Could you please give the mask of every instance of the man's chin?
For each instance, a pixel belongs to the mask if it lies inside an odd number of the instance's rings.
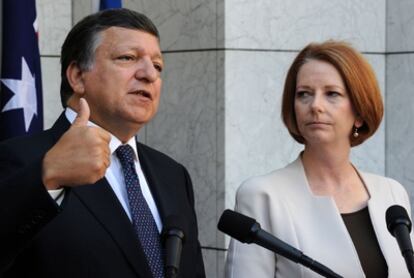
[[[153,116],[139,116],[128,119],[130,120],[127,121],[132,125],[140,127],[147,124],[149,122],[153,119]]]

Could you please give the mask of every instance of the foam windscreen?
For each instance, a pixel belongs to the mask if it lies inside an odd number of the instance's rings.
[[[223,232],[236,239],[244,243],[246,242],[250,243],[249,239],[251,238],[250,234],[252,228],[255,223],[256,225],[256,220],[238,213],[231,210],[225,210],[221,216],[218,225],[218,229]]]
[[[406,210],[402,206],[396,205],[392,205],[394,206],[389,207],[386,212],[386,221],[387,227],[390,233],[393,234],[395,226],[402,224],[406,225],[408,228],[410,232],[411,230],[411,222]]]

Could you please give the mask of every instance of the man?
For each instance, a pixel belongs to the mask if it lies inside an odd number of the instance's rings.
[[[0,144],[0,277],[13,277],[164,277],[164,251],[160,237],[164,220],[170,215],[180,215],[185,223],[184,231],[185,235],[178,277],[205,277],[198,235],[191,180],[185,168],[167,156],[136,141],[135,135],[157,112],[161,88],[161,73],[163,65],[157,29],[146,16],[126,9],[106,10],[86,17],[71,30],[63,44],[61,57],[62,69],[61,98],[65,110],[51,129],[34,136],[13,139]]]

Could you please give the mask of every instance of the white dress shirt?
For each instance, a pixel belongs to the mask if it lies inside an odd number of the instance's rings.
[[[106,169],[105,177],[129,218],[132,222],[129,206],[128,197],[125,185],[124,176],[122,170],[121,164],[115,152],[116,150],[123,143],[117,138],[111,134],[111,140],[109,144],[111,155],[110,159],[111,161],[110,166]],[[141,167],[137,151],[136,138],[132,137],[126,144],[130,145],[133,148],[135,156],[135,167],[139,180],[141,189],[145,199],[150,209],[157,226],[159,233],[162,229],[162,225],[158,210]],[[69,108],[66,108],[65,115],[70,123],[73,123],[77,115],[76,112]],[[52,198],[56,199],[63,189],[56,190],[48,190]],[[93,126],[97,127],[97,125],[89,121],[87,126]],[[59,204],[63,201],[63,196],[56,200]]]

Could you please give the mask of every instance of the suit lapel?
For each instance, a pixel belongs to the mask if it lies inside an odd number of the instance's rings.
[[[151,277],[151,273],[148,264],[147,265],[145,255],[140,247],[140,244],[135,234],[131,223],[122,206],[119,202],[105,178],[98,181],[95,185],[77,187],[72,190],[73,194],[77,195],[81,201],[91,212],[101,224],[104,228],[112,237],[124,254],[126,259],[138,275],[144,277]]]
[[[174,214],[179,214],[178,210],[179,206],[177,199],[171,197],[177,195],[176,185],[171,181],[166,181],[163,173],[169,170],[163,168],[157,163],[151,159],[151,156],[144,146],[138,143],[137,142],[137,147],[140,163],[146,179],[148,183],[149,187],[157,205],[158,210],[162,221],[169,215]]]
[[[70,124],[66,117],[64,112],[62,112],[59,117],[54,124],[51,129],[52,135],[55,141],[56,143],[62,135],[70,128]]]

